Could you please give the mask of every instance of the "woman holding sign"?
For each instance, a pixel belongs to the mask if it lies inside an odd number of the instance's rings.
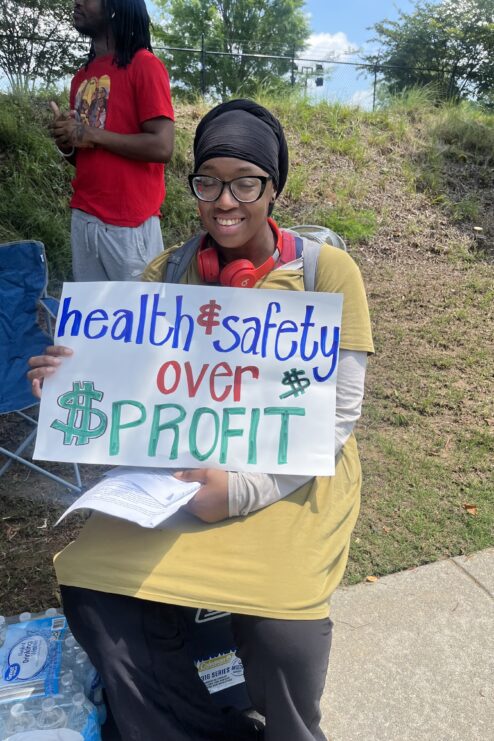
[[[325,738],[320,726],[320,701],[326,674],[331,641],[329,599],[344,574],[352,532],[359,509],[360,467],[353,429],[361,410],[367,354],[374,352],[365,293],[358,268],[345,252],[325,244],[319,253],[315,291],[344,294],[336,391],[336,466],[334,477],[289,476],[230,472],[208,468],[180,472],[177,477],[202,484],[191,502],[164,529],[151,531],[125,521],[93,514],[78,538],[54,559],[69,625],[104,678],[108,698],[122,738],[131,741],[237,741],[260,738],[269,741],[318,741]],[[214,108],[199,122],[194,143],[195,168],[189,182],[197,201],[204,231],[194,243],[195,251],[180,282],[294,291],[304,290],[303,264],[270,216],[288,176],[288,150],[281,124],[269,111],[249,100],[234,100]],[[258,730],[248,719],[233,713],[223,713],[212,702],[189,657],[181,612],[183,606],[231,612],[234,635],[253,707],[265,718],[265,728]],[[39,395],[41,380],[58,366],[65,351],[60,346],[31,361],[33,390]],[[164,281],[170,249],[148,267],[147,280]]]

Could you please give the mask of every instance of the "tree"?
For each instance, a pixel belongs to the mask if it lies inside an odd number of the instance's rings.
[[[304,0],[156,0],[164,12],[164,25],[155,29],[156,38],[167,46],[203,49],[202,54],[189,52],[174,52],[172,57],[167,59],[167,65],[176,90],[180,88],[191,94],[208,91],[213,95],[224,99],[233,93],[249,95],[261,84],[278,87],[290,84],[290,75],[294,73],[291,60],[251,57],[247,54],[275,55],[292,57],[305,48],[310,31],[307,16],[303,13]]]
[[[71,25],[70,21],[73,4],[72,0],[2,0],[0,7],[0,66],[12,90],[27,92],[31,91],[40,83],[48,87],[61,78],[73,71],[81,57],[78,35]]]
[[[364,58],[367,63],[376,64],[384,77],[386,87],[389,92],[396,93],[413,86],[434,85],[441,96],[451,99],[471,98],[483,102],[487,102],[494,86],[494,0],[443,0],[439,4],[419,1],[413,13],[400,12],[397,21],[384,20],[372,26],[378,36],[372,40],[380,43],[380,51]]]

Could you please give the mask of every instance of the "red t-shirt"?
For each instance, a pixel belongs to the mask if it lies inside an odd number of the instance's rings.
[[[85,68],[80,69],[72,80],[70,99],[71,107],[85,123],[122,134],[135,134],[141,132],[141,124],[147,120],[159,117],[164,117],[174,120],[168,73],[163,63],[151,52],[141,48],[126,68],[119,68],[112,61],[113,55],[96,58]],[[90,149],[79,148],[76,155],[76,174],[72,183],[74,191],[70,205],[97,217],[106,223],[121,226],[138,226],[151,216],[159,214],[160,207],[165,197],[164,164],[127,159],[101,148]]]

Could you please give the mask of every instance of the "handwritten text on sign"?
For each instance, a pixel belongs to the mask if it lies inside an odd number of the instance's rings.
[[[71,347],[74,352],[44,385],[35,457],[48,460],[169,467],[218,467],[230,470],[322,475],[334,473],[335,392],[342,300],[339,294],[313,293],[121,282],[65,284],[56,327],[56,343]]]

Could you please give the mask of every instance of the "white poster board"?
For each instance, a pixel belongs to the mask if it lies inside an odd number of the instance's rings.
[[[44,384],[35,454],[37,459],[85,463],[177,468],[212,467],[235,471],[319,475],[333,475],[336,376],[343,296],[338,294],[238,289],[203,286],[123,282],[64,284],[55,333],[56,343],[70,347],[74,352]]]

